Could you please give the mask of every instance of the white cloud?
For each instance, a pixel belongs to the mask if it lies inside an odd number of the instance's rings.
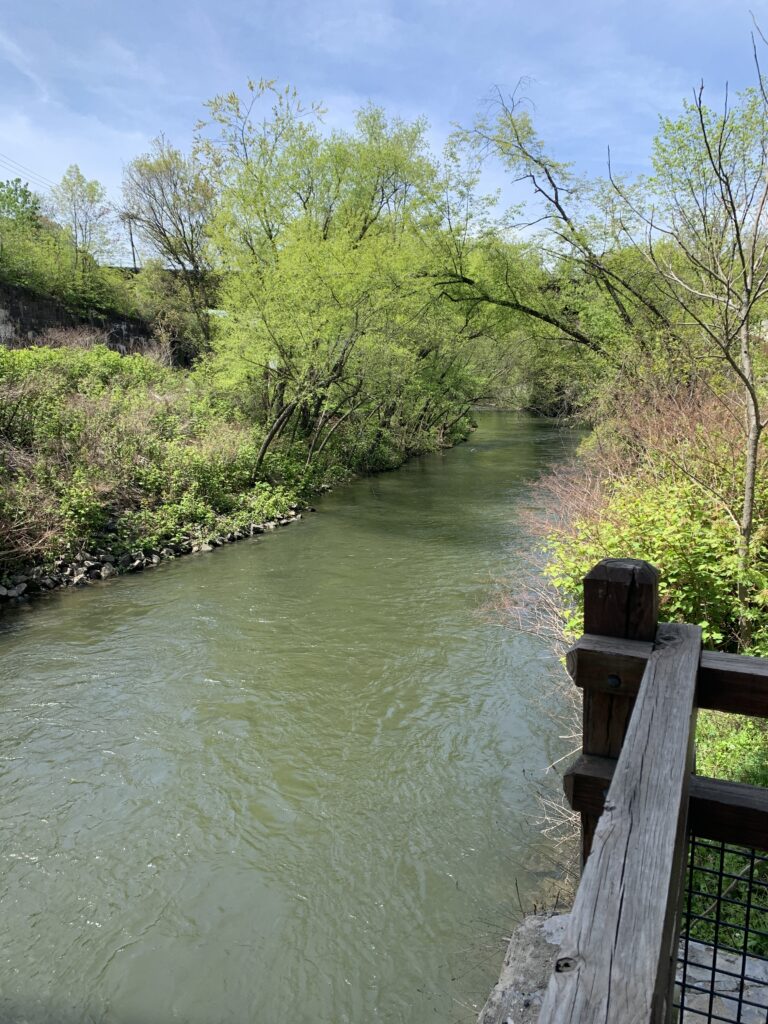
[[[31,169],[38,177],[57,182],[70,164],[77,163],[88,178],[96,178],[106,185],[113,199],[118,198],[122,173],[122,166],[148,146],[149,136],[137,131],[122,131],[105,124],[97,118],[74,114],[59,110],[53,118],[33,118],[10,107],[0,106],[0,152]],[[6,166],[1,166],[0,177],[13,176]],[[31,179],[30,184],[36,189],[41,183]]]
[[[48,89],[45,83],[35,70],[33,62],[15,41],[6,33],[0,30],[0,60],[9,64],[23,77],[33,84],[38,91],[38,98],[44,102],[49,99]]]

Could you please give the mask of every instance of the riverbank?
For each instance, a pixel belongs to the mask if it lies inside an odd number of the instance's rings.
[[[78,588],[107,581],[120,576],[152,570],[164,562],[195,554],[206,553],[241,540],[255,537],[300,521],[304,514],[316,512],[314,505],[306,503],[290,505],[273,519],[248,523],[241,529],[217,531],[205,534],[198,528],[177,539],[154,546],[135,545],[129,550],[113,550],[107,537],[92,539],[74,554],[55,556],[43,564],[31,565],[16,572],[0,576],[0,612],[26,605],[30,601],[67,588]],[[334,488],[325,484],[318,493],[328,493]],[[454,444],[464,443],[468,438],[462,436]]]
[[[356,476],[395,468],[414,455],[448,446],[465,437],[471,427],[468,409],[453,417],[450,429],[411,422],[418,405],[406,417],[376,405],[360,420],[333,405],[303,423],[301,409],[289,407],[281,431],[272,431],[257,390],[211,377],[204,366],[192,372],[167,367],[147,355],[122,356],[79,335],[61,346],[0,351],[0,607],[29,600],[33,596],[126,573],[144,571],[168,559],[219,546],[293,521],[315,496]]]
[[[59,556],[48,565],[32,566],[26,571],[0,578],[0,611],[28,603],[32,599],[66,588],[86,586],[126,574],[148,571],[164,562],[192,554],[210,552],[219,547],[300,521],[304,511],[315,512],[313,506],[291,506],[285,516],[278,519],[249,524],[248,529],[211,536],[204,540],[192,534],[180,542],[167,544],[159,548],[139,548],[118,554],[107,547],[92,545],[92,552],[84,548],[72,557]]]
[[[34,600],[67,588],[78,588],[100,583],[122,576],[151,570],[163,563],[189,555],[211,552],[218,548],[267,533],[302,520],[303,514],[316,512],[314,505],[306,503],[290,505],[274,518],[250,523],[238,529],[218,531],[203,534],[199,528],[155,546],[132,545],[130,551],[120,547],[115,551],[106,536],[86,541],[75,554],[57,555],[42,564],[31,565],[16,572],[0,576],[0,616],[5,611],[23,606]],[[334,490],[329,484],[320,488],[319,495]],[[462,436],[454,444],[464,443],[468,438]],[[444,445],[440,450],[445,450],[453,445]],[[347,477],[344,482],[349,483],[354,477]]]

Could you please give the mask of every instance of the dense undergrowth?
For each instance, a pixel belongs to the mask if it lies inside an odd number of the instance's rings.
[[[202,539],[280,516],[313,492],[356,473],[392,467],[417,450],[437,445],[435,432],[406,436],[382,430],[379,424],[350,422],[336,432],[320,457],[307,466],[307,438],[298,433],[281,441],[267,454],[258,473],[254,469],[265,431],[242,410],[242,395],[228,386],[218,386],[211,366],[203,364],[194,373],[167,367],[147,355],[122,356],[101,345],[90,347],[38,347],[0,351],[0,574],[90,546],[106,538],[114,551],[156,547],[193,534]],[[467,427],[466,419],[453,436]]]
[[[700,624],[705,647],[766,657],[768,648],[768,490],[764,471],[766,454],[763,446],[756,493],[755,524],[748,571],[741,573],[738,558],[738,524],[731,509],[738,496],[728,493],[728,481],[737,475],[740,456],[736,424],[717,412],[723,407],[695,392],[665,405],[659,400],[653,418],[629,417],[600,424],[583,446],[578,463],[543,482],[551,515],[546,530],[547,576],[556,593],[566,634],[571,639],[583,630],[582,579],[592,566],[605,557],[634,557],[648,560],[660,570],[660,618]],[[697,769],[698,773],[768,786],[768,722],[701,710],[697,727]]]

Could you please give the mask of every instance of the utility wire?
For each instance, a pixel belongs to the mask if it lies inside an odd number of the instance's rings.
[[[44,182],[51,186],[55,184],[51,179],[27,166],[14,158],[10,157],[8,154],[0,153],[0,156],[4,161],[16,166],[23,172],[32,176],[39,180]]]
[[[0,169],[12,178],[18,178],[40,192],[46,192],[50,191],[51,186],[41,180],[34,178],[26,172],[20,172],[18,168],[0,159]]]
[[[43,175],[36,172],[17,161],[4,153],[0,153],[0,166],[18,176],[28,178],[31,183],[46,190],[55,187],[55,183]]]

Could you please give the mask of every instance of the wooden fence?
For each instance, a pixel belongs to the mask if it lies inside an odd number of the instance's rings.
[[[565,791],[572,807],[581,813],[583,870],[572,913],[539,1016],[539,1024],[659,1024],[680,1019],[674,994],[690,834],[756,850],[768,850],[768,789],[701,777],[695,774],[695,721],[698,707],[768,718],[768,660],[703,651],[697,625],[658,623],[658,571],[647,563],[629,559],[601,561],[584,580],[585,634],[568,654],[568,671],[583,694],[583,752],[566,774]],[[741,1000],[737,1017],[713,1014],[714,996],[709,999],[710,1014],[700,1013],[696,1019],[741,1020]]]

